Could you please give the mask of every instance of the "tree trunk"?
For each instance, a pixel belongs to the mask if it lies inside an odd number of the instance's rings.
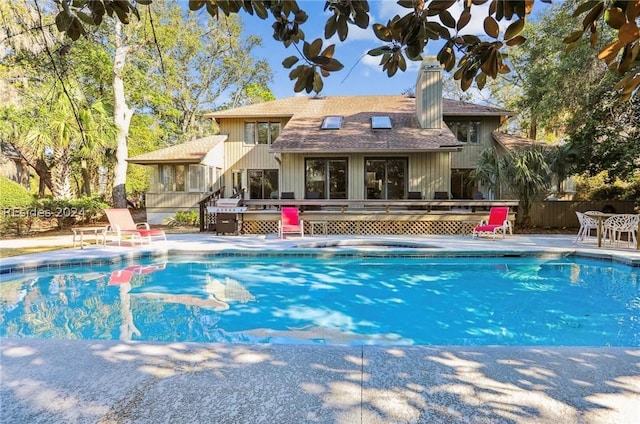
[[[56,147],[53,152],[55,165],[52,170],[52,195],[55,200],[66,199],[72,199],[71,174],[71,158],[69,149],[65,147]]]
[[[34,169],[39,178],[39,196],[44,198],[45,192],[45,187],[52,191],[51,175],[50,170],[44,161],[36,156],[31,149],[23,145],[12,144],[13,147],[20,152],[21,156],[28,166]]]
[[[81,159],[81,165],[82,183],[81,192],[85,195],[91,197],[91,176],[88,168],[86,159]]]
[[[127,55],[130,49],[126,44],[121,23],[116,18],[115,27],[115,39],[116,49],[114,59],[113,79],[114,101],[114,120],[117,131],[116,136],[116,163],[114,171],[114,179],[112,193],[114,207],[119,208],[127,208],[125,182],[126,184],[128,149],[127,138],[133,111],[127,106],[124,88],[124,83],[122,77]]]

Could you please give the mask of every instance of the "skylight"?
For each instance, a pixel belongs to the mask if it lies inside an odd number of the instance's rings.
[[[391,129],[392,127],[390,116],[386,115],[382,115],[380,116],[372,116],[371,119],[371,125],[372,129]]]
[[[340,129],[342,124],[343,117],[341,116],[328,116],[323,119],[321,129]]]

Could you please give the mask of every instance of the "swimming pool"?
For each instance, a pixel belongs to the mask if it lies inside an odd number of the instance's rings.
[[[577,258],[449,258],[329,255],[243,255],[237,256],[177,257],[161,262],[150,259],[114,266],[71,267],[2,275],[0,285],[0,338],[47,338],[244,343],[286,343],[410,345],[622,346],[640,346],[640,270],[620,264]]]

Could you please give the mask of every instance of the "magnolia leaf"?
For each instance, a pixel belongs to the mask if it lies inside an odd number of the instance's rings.
[[[604,8],[604,2],[599,2],[585,17],[583,21],[583,29],[585,30],[589,27],[593,25],[601,15]]]
[[[313,85],[313,89],[316,93],[320,93],[322,91],[323,87],[323,81],[321,75],[315,71],[314,76]]]
[[[574,31],[566,37],[564,38],[563,43],[567,43],[567,44],[576,42],[577,41],[582,37],[583,31]]]
[[[599,53],[598,58],[605,61],[608,65],[613,60],[614,60],[617,55],[622,47],[624,47],[624,43],[619,40],[616,40],[603,48]]]
[[[258,17],[264,20],[268,17],[268,11],[265,7],[264,3],[259,1],[257,2],[250,2],[250,3],[253,7]]]
[[[313,68],[310,68],[307,72],[306,74],[305,89],[307,93],[309,93],[314,90],[315,74],[316,74]]]
[[[457,0],[440,0],[436,1],[431,1],[428,7],[430,11],[431,10],[436,11],[445,10],[449,8],[457,2]]]
[[[401,52],[397,52],[396,55],[397,56],[398,68],[404,72],[407,68],[406,60],[405,59]]]
[[[323,56],[315,56],[311,58],[308,59],[316,65],[320,65],[320,66],[328,64],[331,59]]]
[[[487,16],[484,20],[484,30],[486,34],[495,39],[498,38],[499,32],[499,28],[498,24],[492,16]]]
[[[524,28],[525,24],[525,18],[521,18],[509,25],[505,32],[504,38],[505,40],[509,40],[520,34]]]
[[[370,49],[367,53],[368,55],[373,56],[378,56],[392,52],[391,48],[387,46],[382,46],[372,49]]]
[[[472,78],[465,78],[461,79],[461,88],[463,91],[467,91],[470,87],[472,83]]]
[[[369,14],[363,11],[358,13],[356,13],[354,21],[357,26],[362,29],[364,29],[368,28],[369,24]]]
[[[347,37],[348,33],[348,22],[346,17],[341,15],[338,19],[337,22],[337,30],[340,41],[345,41]]]
[[[640,36],[640,32],[636,23],[634,22],[628,22],[623,24],[620,28],[618,32],[618,39],[625,44],[629,44],[637,40]]]
[[[511,39],[506,42],[506,45],[510,47],[520,45],[526,42],[526,38],[521,35],[519,35]]]
[[[311,59],[315,63],[320,64],[321,68],[327,71],[332,72],[338,71],[343,69],[344,65],[336,59],[323,56],[317,56]]]
[[[476,84],[479,90],[482,90],[486,84],[486,75],[484,72],[480,72],[476,77]]]
[[[622,10],[618,7],[613,6],[605,11],[604,15],[604,19],[607,24],[611,27],[615,29],[619,29],[626,21],[626,17]]]
[[[290,72],[289,76],[291,80],[298,78],[302,75],[302,74],[307,68],[307,66],[305,65],[300,65]]]
[[[137,3],[146,6],[151,5],[153,0],[136,0]]]
[[[442,10],[439,14],[440,21],[446,26],[452,29],[456,27],[456,22],[448,10]]]
[[[472,17],[471,13],[464,11],[460,16],[457,23],[456,28],[458,31],[464,28],[470,21]]]
[[[76,13],[78,17],[81,20],[86,23],[91,25],[95,25],[95,20],[93,16],[82,12],[80,11],[76,12]]]
[[[596,47],[598,39],[598,32],[596,31],[592,31],[589,38],[590,44],[591,47],[594,48]]]
[[[305,43],[305,48],[308,44],[308,48],[306,51],[303,49],[304,52],[306,57],[309,58],[313,57],[318,56],[321,50],[323,44],[322,39],[318,38],[318,39],[314,40],[311,44]]]
[[[392,40],[392,33],[390,29],[385,26],[381,24],[374,24],[373,27],[374,33],[378,39],[379,39],[386,42],[391,42]]]
[[[71,24],[72,19],[71,18],[68,14],[63,11],[60,11],[57,15],[55,19],[56,26],[58,30],[58,31],[63,32],[67,31]]]
[[[201,8],[207,3],[209,3],[207,1],[199,0],[189,0],[189,8],[191,11],[195,11],[200,9]]]
[[[592,9],[595,5],[596,5],[601,2],[597,0],[591,0],[583,3],[579,5],[576,9],[573,14],[574,17],[576,17],[588,10]]]
[[[337,25],[336,16],[332,14],[327,20],[325,24],[325,39],[329,39],[330,38],[335,34],[337,29]]]
[[[405,52],[408,58],[412,60],[422,60],[422,53],[424,49],[422,45],[418,43],[414,44],[410,44],[406,46]]]
[[[333,57],[335,50],[335,44],[332,44],[325,48],[325,50],[319,55],[324,56],[329,58]]]
[[[283,67],[287,68],[287,69],[292,67],[293,65],[299,61],[299,58],[295,56],[291,56],[286,58],[285,58],[282,63]]]

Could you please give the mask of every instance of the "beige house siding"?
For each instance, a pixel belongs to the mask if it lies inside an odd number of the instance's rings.
[[[452,157],[451,168],[455,169],[470,168],[475,168],[477,159],[481,151],[494,145],[492,133],[500,124],[500,117],[495,116],[493,117],[480,118],[479,117],[466,117],[444,118],[448,121],[480,121],[480,143],[467,143],[460,152],[452,153]]]
[[[245,142],[244,126],[245,122],[280,122],[283,128],[288,120],[284,118],[273,118],[257,119],[249,118],[245,119],[239,118],[228,118],[220,121],[220,132],[226,134],[228,138],[224,145],[224,152],[225,172],[223,177],[225,188],[224,196],[230,196],[232,192],[232,173],[236,171],[242,171],[243,188],[248,188],[247,174],[246,171],[252,169],[279,169],[280,166],[273,154],[268,151],[269,146],[265,144],[263,145],[250,144]]]
[[[450,173],[451,153],[424,153],[415,155],[409,156],[409,191],[420,191],[424,199],[433,199],[435,191],[443,191],[450,192]]]
[[[373,157],[388,158],[393,157],[408,158],[408,178],[407,185],[408,191],[420,191],[425,199],[433,199],[435,191],[449,191],[450,153],[445,152],[441,153],[415,153],[410,155],[396,154],[383,154],[317,155],[283,154],[281,158],[282,164],[280,178],[280,192],[294,192],[295,199],[303,199],[305,195],[305,171],[304,164],[306,158],[331,158],[348,158],[348,198],[354,200],[365,200],[365,181],[364,168],[365,158]]]
[[[146,193],[146,204],[147,222],[153,225],[163,224],[165,219],[174,216],[176,212],[180,211],[184,212],[189,211],[198,211],[198,202],[202,199],[205,194],[201,193],[173,192],[165,192],[161,193]]]

